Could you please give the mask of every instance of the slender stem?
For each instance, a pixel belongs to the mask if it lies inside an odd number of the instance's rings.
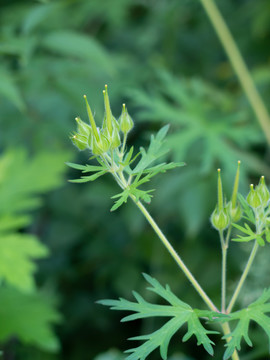
[[[220,239],[221,243],[222,255],[222,266],[221,285],[221,311],[224,312],[225,312],[226,308],[226,275],[227,257],[227,247],[225,243],[223,232],[224,231],[219,231]]]
[[[232,225],[230,225],[227,231],[225,243],[225,245],[227,248],[228,250],[229,244],[231,231],[232,229]]]
[[[138,201],[137,202],[135,197],[131,195],[131,198],[141,211],[147,220],[162,242],[176,262],[185,274],[201,297],[211,310],[215,311],[219,311],[218,310],[211,300],[199,284],[195,278],[186,266],[180,257],[176,252],[170,243],[160,229],[152,217],[146,209],[142,204],[142,203]]]
[[[254,83],[250,73],[240,52],[226,23],[223,18],[214,1],[212,0],[200,0],[217,34],[232,65],[251,106],[265,134],[268,144],[270,144],[270,119],[269,114],[265,105]]]
[[[248,260],[244,270],[237,286],[233,295],[226,311],[228,313],[230,313],[235,303],[243,285],[244,281],[245,281],[252,264],[256,254],[259,247],[258,243],[255,239],[254,245],[251,252]]]

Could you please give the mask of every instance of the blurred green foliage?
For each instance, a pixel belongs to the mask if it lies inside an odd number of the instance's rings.
[[[58,354],[50,354],[38,339],[30,338],[39,334],[33,323],[32,334],[0,330],[0,336],[7,359],[80,360],[121,357],[117,351],[105,352],[114,346],[122,350],[129,347],[123,342],[127,328],[117,326],[120,316],[108,312],[93,302],[102,298],[127,297],[134,288],[143,294],[144,288],[140,274],[145,271],[171,286],[185,300],[191,299],[195,307],[199,300],[160,245],[136,209],[130,203],[115,213],[109,213],[111,203],[110,196],[116,192],[116,185],[108,178],[96,184],[72,185],[59,178],[64,162],[71,160],[69,134],[75,129],[74,116],[86,117],[82,95],[87,94],[91,107],[98,113],[102,112],[102,90],[106,82],[109,86],[112,109],[116,117],[121,102],[126,102],[130,112],[137,124],[130,140],[136,145],[144,145],[144,141],[163,124],[171,123],[169,142],[173,158],[187,163],[186,167],[157,178],[155,185],[157,190],[151,205],[151,212],[195,274],[199,274],[202,285],[206,285],[215,300],[219,302],[219,244],[207,223],[216,199],[216,167],[224,168],[224,185],[229,198],[237,159],[242,159],[242,178],[241,191],[248,192],[247,183],[262,174],[269,178],[269,155],[263,134],[235,77],[222,48],[199,2],[195,0],[148,1],[140,0],[62,0],[24,1],[15,0],[0,2],[0,147],[1,151],[0,194],[1,260],[6,252],[12,251],[13,263],[0,263],[4,302],[9,293],[16,291],[22,296],[32,296],[33,305],[44,308],[44,315],[40,319],[40,331],[47,331],[47,324],[59,321],[55,309],[41,290],[56,295],[64,322],[56,330],[62,349]],[[270,6],[268,0],[218,0],[218,4],[251,70],[260,92],[266,101],[270,95],[269,39],[270,29]],[[257,264],[247,286],[249,297],[256,296],[256,288],[268,285],[269,272]],[[177,337],[171,347],[180,353],[171,359],[204,359],[193,344],[182,344]],[[246,262],[246,249],[233,245],[229,263],[233,287],[238,268]],[[151,332],[153,324],[147,320],[128,333]],[[32,273],[37,266],[32,260],[46,255],[48,248],[50,255],[38,263],[38,272],[34,282]],[[259,331],[253,343],[259,346],[264,340]],[[268,250],[261,255],[260,264],[267,264]],[[250,359],[264,359],[266,354],[250,354]],[[78,152],[76,162],[86,163],[84,155]],[[47,192],[41,203],[34,194]],[[68,170],[66,178],[74,178],[72,170]],[[61,182],[62,188],[52,191]],[[260,281],[255,277],[260,272]]]

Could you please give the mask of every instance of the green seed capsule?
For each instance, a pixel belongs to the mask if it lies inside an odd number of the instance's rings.
[[[122,112],[120,118],[119,117],[120,126],[120,130],[125,134],[126,134],[133,128],[134,124],[132,119],[128,113],[126,108],[124,103],[123,105]]]
[[[110,149],[113,150],[117,148],[121,145],[121,140],[118,129],[115,127],[114,127],[110,143]]]
[[[270,194],[268,189],[265,183],[264,176],[262,176],[260,180],[259,184],[256,188],[256,190],[261,199],[261,205],[264,207],[266,207],[268,203],[270,198]]]
[[[91,145],[92,149],[92,153],[95,155],[101,155],[105,153],[109,150],[110,146],[110,143],[107,138],[103,133],[101,133],[99,128],[97,128],[98,136],[98,140],[93,134],[92,139]]]
[[[250,191],[248,195],[247,196],[247,202],[254,210],[262,205],[262,201],[260,196],[259,195],[257,191],[257,188],[255,191],[252,183],[250,186]]]
[[[90,136],[92,131],[91,126],[87,124],[78,117],[75,118],[75,119],[77,123],[77,132],[82,135],[87,137],[88,139],[89,137]]]
[[[211,222],[214,228],[220,231],[224,230],[229,226],[230,222],[230,217],[226,209],[224,208],[221,210],[220,211],[216,208],[212,214],[211,217]]]
[[[240,205],[236,203],[235,207],[233,207],[233,205],[231,201],[227,204],[226,208],[231,219],[231,221],[235,223],[239,221],[242,217],[242,210]]]
[[[87,137],[77,133],[76,133],[70,137],[72,142],[79,150],[86,150],[84,149],[89,148],[88,140]]]

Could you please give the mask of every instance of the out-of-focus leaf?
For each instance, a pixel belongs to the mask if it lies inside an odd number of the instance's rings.
[[[47,248],[37,240],[35,236],[24,234],[12,234],[0,232],[0,279],[22,291],[30,292],[35,289],[35,283],[33,273],[37,267],[32,260],[44,257],[49,254]]]
[[[12,76],[4,67],[0,67],[0,95],[5,97],[6,98],[16,106],[20,111],[24,111],[25,109],[25,104],[23,100],[18,87],[17,87],[13,77]]]
[[[68,56],[82,60],[87,61],[91,61],[92,66],[98,66],[99,70],[102,66],[107,71],[113,72],[114,70],[113,64],[109,54],[104,50],[100,44],[90,37],[74,31],[58,31],[51,33],[44,38],[42,44],[45,48],[56,53],[64,56]]]
[[[40,204],[38,193],[49,191],[62,183],[62,179],[61,175],[65,167],[64,162],[67,156],[62,153],[56,153],[52,154],[43,152],[38,154],[32,159],[29,158],[24,150],[17,150],[19,149],[6,152],[0,159],[0,168],[2,163],[6,170],[0,176],[0,216],[7,214],[13,214],[19,211],[24,211],[35,208]]]
[[[40,295],[35,293],[31,294],[26,294],[9,287],[1,287],[0,292],[0,338],[1,342],[6,341],[15,336],[23,342],[27,344],[39,347],[44,350],[54,352],[60,350],[60,345],[58,340],[52,331],[52,324],[56,324],[60,322],[60,316],[53,308],[49,301]]]

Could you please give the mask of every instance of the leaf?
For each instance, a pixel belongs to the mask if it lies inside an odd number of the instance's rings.
[[[168,152],[168,149],[163,147],[163,141],[168,131],[169,127],[169,125],[167,125],[162,128],[159,131],[156,136],[152,135],[151,138],[150,145],[147,151],[147,153],[144,148],[140,148],[141,154],[141,158],[139,162],[134,169],[133,168],[132,174],[136,174],[141,172],[146,169],[149,165],[155,161],[155,160],[164,155]]]
[[[243,338],[249,346],[252,346],[252,343],[249,337],[248,333],[250,321],[254,321],[264,330],[268,337],[269,342],[270,344],[270,317],[265,314],[270,312],[270,289],[264,290],[263,294],[255,301],[248,306],[247,308],[230,314],[229,318],[225,319],[220,319],[221,322],[227,321],[231,321],[238,320],[237,324],[232,332],[223,338],[230,338],[230,342],[225,345],[227,348],[223,356],[223,360],[228,360],[233,353],[235,349],[240,350],[241,348],[241,342]]]
[[[22,98],[18,88],[13,80],[13,78],[6,69],[2,68],[0,68],[0,80],[1,78],[0,85],[0,96],[4,96],[16,106],[19,110],[23,112],[26,109],[25,104]]]
[[[33,263],[33,259],[43,258],[48,255],[48,251],[46,247],[38,241],[36,237],[32,235],[22,234],[7,234],[0,232],[0,280],[4,281],[22,291],[29,292],[35,290],[35,284],[33,274],[37,266]]]
[[[54,310],[50,301],[40,294],[36,293],[27,294],[19,291],[14,288],[1,286],[0,291],[0,338],[1,342],[7,341],[15,336],[20,340],[26,344],[36,346],[46,351],[55,352],[60,349],[59,341],[52,331],[52,324],[60,323],[61,316]]]
[[[126,203],[130,193],[130,191],[129,189],[125,189],[124,191],[119,194],[113,196],[112,198],[115,199],[113,198],[118,198],[119,196],[119,198],[112,207],[111,210],[111,211],[115,211],[117,209],[124,203]]]
[[[74,169],[79,170],[83,170],[81,171],[85,173],[87,172],[91,172],[98,171],[103,169],[103,166],[84,165],[77,164],[68,162],[66,162],[66,165]]]
[[[238,194],[238,198],[244,211],[246,215],[247,216],[243,217],[255,225],[256,221],[255,220],[254,214],[251,208],[248,204],[245,198],[240,194]]]
[[[245,227],[243,227],[237,224],[233,223],[232,225],[238,229],[239,230],[248,235],[250,236],[246,236],[236,235],[239,237],[231,239],[234,241],[243,242],[247,242],[252,240],[256,240],[257,241],[259,245],[264,246],[265,244],[265,243],[262,237],[263,233],[258,234],[252,231],[250,227],[245,222]]]
[[[85,61],[90,61],[93,66],[98,66],[98,69],[103,69],[106,73],[114,74],[114,68],[112,65],[111,57],[99,43],[95,39],[91,37],[75,31],[63,30],[57,30],[59,31],[52,32],[45,36],[42,42],[43,47],[56,53],[65,56],[71,57]]]
[[[40,194],[55,188],[63,183],[64,162],[67,155],[62,153],[41,152],[30,158],[23,149],[15,149],[5,152],[0,158],[0,168],[1,172],[0,177],[0,216],[5,215],[17,214],[20,210],[20,216],[22,211],[28,211],[40,206]]]
[[[147,288],[167,301],[170,305],[158,305],[150,303],[145,300],[138,293],[134,292],[133,294],[137,302],[132,302],[121,298],[118,300],[101,300],[99,303],[106,306],[110,306],[112,310],[123,310],[135,312],[125,317],[121,321],[128,321],[150,317],[172,317],[169,321],[158,330],[150,334],[131,338],[130,340],[146,340],[143,344],[135,348],[130,349],[125,352],[131,353],[125,360],[144,360],[153,351],[159,347],[162,360],[167,359],[168,346],[172,337],[186,322],[188,326],[188,332],[183,336],[183,341],[188,340],[193,334],[197,339],[198,345],[202,345],[209,354],[213,355],[213,343],[208,336],[208,334],[217,332],[210,331],[204,328],[199,319],[200,310],[193,309],[187,304],[173,294],[169,286],[163,287],[157,280],[144,273],[145,280],[152,286]],[[210,319],[219,316],[216,312],[207,311],[202,314]]]
[[[79,179],[69,180],[69,182],[74,183],[83,183],[91,181],[93,181],[107,173],[109,172],[107,170],[103,170],[98,172],[97,172],[94,174],[90,176],[83,176]]]

